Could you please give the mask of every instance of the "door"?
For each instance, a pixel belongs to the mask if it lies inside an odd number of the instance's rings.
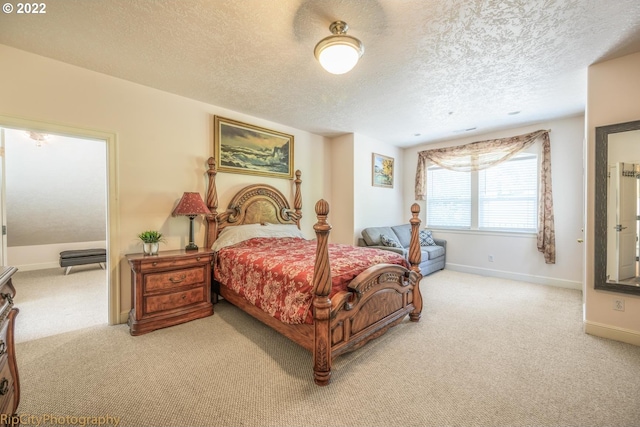
[[[633,164],[618,163],[616,209],[616,222],[615,229],[617,246],[616,250],[618,277],[618,281],[636,277],[635,265],[636,255],[636,234],[637,215],[636,211],[637,185]]]

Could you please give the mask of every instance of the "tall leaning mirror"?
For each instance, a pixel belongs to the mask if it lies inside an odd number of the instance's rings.
[[[595,288],[605,290],[640,295],[640,270],[638,237],[640,232],[640,120],[631,122],[596,127],[595,198],[595,234],[594,238],[595,250]]]

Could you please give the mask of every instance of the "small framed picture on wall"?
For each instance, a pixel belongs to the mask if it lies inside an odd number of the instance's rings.
[[[372,155],[372,185],[379,187],[393,188],[394,180],[394,158],[374,153]]]

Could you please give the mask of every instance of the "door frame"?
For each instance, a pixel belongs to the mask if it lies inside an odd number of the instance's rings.
[[[120,228],[118,218],[119,207],[118,202],[119,198],[117,168],[117,135],[112,132],[81,128],[41,121],[10,116],[0,115],[0,127],[30,130],[46,133],[53,133],[82,138],[102,140],[106,142],[107,198],[107,210],[106,215],[107,227],[107,234],[106,238],[108,258],[107,270],[108,308],[108,322],[110,326],[122,323],[120,314],[121,304],[120,271],[118,256]],[[3,225],[5,222],[5,212],[1,212]],[[0,191],[4,194],[4,184]]]
[[[623,280],[636,277],[636,258],[637,216],[637,180],[635,176],[626,176],[624,168],[625,163],[618,162],[618,166],[616,204],[616,226],[620,225],[622,229],[615,232],[617,242],[616,253],[618,272],[618,280]]]

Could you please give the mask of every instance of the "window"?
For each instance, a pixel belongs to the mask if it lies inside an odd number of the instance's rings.
[[[471,174],[466,172],[460,172],[452,171],[436,166],[428,167],[427,174],[427,221],[428,227],[437,227],[470,228],[471,222]]]
[[[537,215],[538,155],[530,153],[522,153],[496,166],[476,172],[455,172],[436,166],[430,166],[427,171],[427,226],[433,228],[447,228],[527,232],[537,232]]]

